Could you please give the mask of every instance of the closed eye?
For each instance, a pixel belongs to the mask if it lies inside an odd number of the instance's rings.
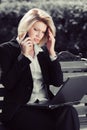
[[[34,28],[35,31],[40,31],[38,29]]]

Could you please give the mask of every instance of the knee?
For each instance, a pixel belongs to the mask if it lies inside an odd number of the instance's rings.
[[[78,116],[77,110],[71,105],[67,105],[63,107],[65,108],[64,109],[69,113],[71,113],[77,116]]]

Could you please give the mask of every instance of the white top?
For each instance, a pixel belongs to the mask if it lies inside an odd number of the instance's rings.
[[[30,67],[31,71],[33,80],[33,89],[29,102],[26,104],[31,103],[35,102],[38,98],[39,101],[47,101],[48,100],[47,97],[46,90],[46,86],[44,84],[42,75],[39,63],[38,64],[38,60],[37,57],[38,53],[43,51],[39,46],[35,44],[34,47],[35,51],[35,55],[33,59],[31,56],[27,57],[31,60]]]

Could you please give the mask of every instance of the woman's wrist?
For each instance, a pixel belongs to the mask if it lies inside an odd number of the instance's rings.
[[[50,51],[49,54],[50,52],[50,56],[54,57],[57,56],[55,51]]]
[[[50,53],[50,57],[52,61],[57,59],[57,55],[55,51]]]

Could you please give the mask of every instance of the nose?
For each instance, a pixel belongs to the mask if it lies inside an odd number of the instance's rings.
[[[41,31],[37,32],[36,36],[39,38],[43,37],[42,36],[41,32],[39,32]]]

